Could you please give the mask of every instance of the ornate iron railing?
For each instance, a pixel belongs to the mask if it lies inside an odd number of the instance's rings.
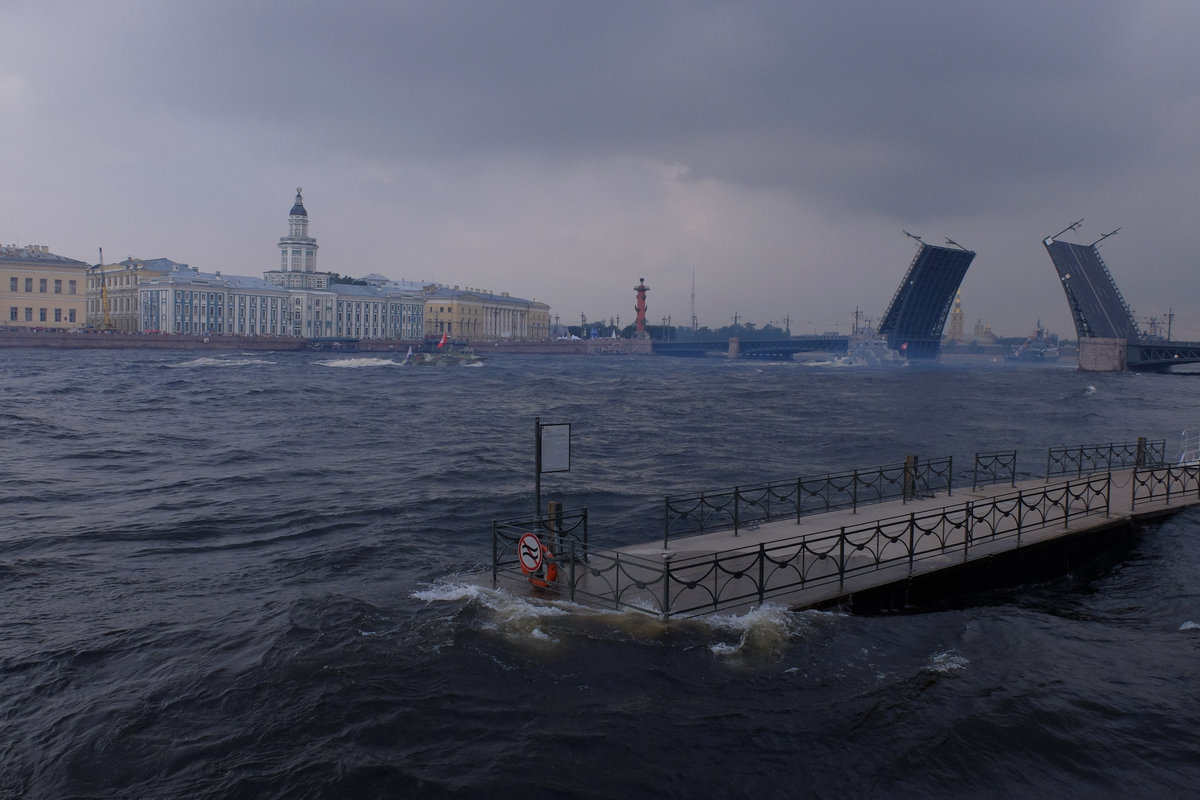
[[[1081,476],[1085,474],[1122,468],[1160,465],[1165,462],[1165,440],[1148,441],[1142,436],[1137,441],[1049,448],[1047,458],[1046,478],[1067,475]]]
[[[1200,463],[1193,462],[1188,464],[1170,465],[1135,469],[1131,474],[1132,494],[1130,507],[1135,508],[1148,502],[1165,500],[1169,504],[1173,498],[1180,499],[1190,494],[1200,496]]]
[[[976,489],[981,486],[991,485],[1007,481],[1015,488],[1017,451],[1012,450],[984,453],[975,453],[972,489]]]
[[[1112,475],[1107,473],[918,513],[914,513],[677,560],[667,549],[656,556],[593,548],[585,554],[582,541],[569,537],[560,557],[556,590],[574,601],[584,600],[601,607],[637,610],[665,617],[695,615],[765,600],[799,590],[828,587],[834,596],[842,593],[848,580],[870,573],[894,570],[897,581],[912,573],[918,561],[949,555],[968,561],[974,549],[1010,538],[1015,548],[1025,533],[1067,523],[1076,518],[1109,513]],[[495,523],[493,581],[499,571],[517,572],[515,541],[535,523]]]
[[[952,457],[923,461],[912,455],[903,463],[846,472],[796,478],[684,495],[666,497],[664,501],[664,548],[672,538],[731,529],[737,534],[744,528],[787,518],[799,520],[802,516],[849,508],[856,511],[859,506],[892,500],[934,496],[944,489],[947,495],[952,493]]]
[[[558,570],[562,566],[572,567],[578,559],[586,558],[589,551],[587,507],[576,511],[569,511],[536,520],[520,519],[493,522],[492,579],[496,582],[500,571],[521,571],[518,543],[524,534],[531,533],[537,535],[544,548],[543,557]]]

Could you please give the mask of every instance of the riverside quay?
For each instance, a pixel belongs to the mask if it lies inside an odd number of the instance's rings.
[[[1045,477],[1017,481],[1017,451],[978,453],[962,486],[954,485],[951,458],[923,460],[911,455],[902,463],[664,498],[661,539],[607,550],[588,541],[588,510],[562,511],[553,505],[542,518],[493,522],[491,586],[545,600],[565,600],[602,609],[639,611],[665,618],[695,616],[715,612],[743,612],[768,602],[796,609],[841,607],[853,611],[902,610],[992,583],[1017,582],[1061,573],[1130,539],[1144,521],[1170,516],[1200,501],[1200,463],[1185,455],[1177,464],[1165,462],[1165,441],[1138,441],[1050,448],[1045,456]]]

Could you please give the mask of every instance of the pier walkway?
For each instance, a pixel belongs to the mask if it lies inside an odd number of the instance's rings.
[[[546,551],[538,569],[520,569],[517,543],[523,535],[539,531],[531,522],[494,524],[492,584],[541,597],[564,599],[601,608],[641,611],[666,618],[720,612],[739,613],[770,601],[796,610],[837,606],[859,609],[896,608],[981,585],[983,580],[1002,574],[1014,580],[1037,576],[1047,565],[1059,572],[1104,550],[1143,523],[1174,514],[1200,502],[1200,464],[1117,468],[1093,473],[955,488],[947,484],[938,492],[910,483],[901,497],[814,513],[793,513],[715,530],[608,549],[588,546],[586,510],[539,523]]]

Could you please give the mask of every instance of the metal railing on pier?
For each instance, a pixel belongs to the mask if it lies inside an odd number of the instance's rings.
[[[1200,463],[1193,463],[1188,464],[1168,465],[1134,469],[1131,476],[1132,490],[1131,508],[1135,508],[1148,502],[1164,500],[1168,503],[1173,499],[1179,499],[1191,495],[1200,496]]]
[[[1080,476],[1086,474],[1123,468],[1159,465],[1165,463],[1165,440],[1148,441],[1145,437],[1140,437],[1134,442],[1124,442],[1049,448],[1045,478],[1067,475]]]
[[[942,491],[949,495],[952,488],[952,461],[950,457],[922,461],[911,455],[904,463],[814,476],[801,477],[747,486],[666,497],[664,501],[664,548],[675,537],[732,529],[736,535],[741,529],[786,518],[799,519],[806,515],[849,508],[856,511],[860,506],[899,499],[906,501],[919,497],[931,497]]]
[[[576,563],[589,556],[588,515],[587,508],[550,515],[540,519],[518,519],[493,522],[492,579],[495,584],[500,571],[521,571],[518,543],[525,533],[535,533],[546,548],[542,556],[557,570],[562,566],[572,570]]]
[[[1010,538],[1017,547],[1026,533],[1068,523],[1082,517],[1109,513],[1112,474],[1106,473],[923,512],[904,515],[677,560],[666,550],[658,559],[594,547],[585,558],[568,549],[566,576],[560,572],[558,590],[573,601],[586,601],[597,606],[641,611],[665,617],[694,615],[754,603],[801,590],[827,587],[842,591],[849,580],[874,572],[897,569],[897,580],[912,573],[918,562],[948,554],[967,562],[973,549]],[[515,549],[515,533],[529,524],[512,526],[507,532],[495,526],[496,537],[504,536],[505,546],[495,545],[496,553]]]
[[[973,491],[981,486],[992,485],[1006,481],[1015,487],[1017,450],[1007,450],[975,454],[972,487]]]

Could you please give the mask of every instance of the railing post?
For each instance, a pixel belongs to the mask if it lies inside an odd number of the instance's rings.
[[[664,618],[670,618],[670,554],[664,553],[663,558],[663,584],[662,605]]]
[[[977,490],[978,484],[979,458],[979,453],[976,451],[974,462],[972,491]]]
[[[965,544],[970,541],[971,535],[973,516],[973,508],[972,501],[968,501],[964,503],[965,516],[964,527],[964,549],[967,545]]]
[[[839,592],[843,591],[844,587],[844,581],[846,568],[845,543],[845,526],[840,527],[839,542]]]
[[[856,467],[853,472],[852,481],[852,513],[857,513],[858,482],[858,471]]]
[[[574,602],[575,598],[576,576],[576,564],[577,558],[576,547],[576,543],[573,538],[570,544],[570,557],[568,570],[569,572],[569,601]]]
[[[734,537],[738,536],[739,532],[740,513],[739,509],[740,493],[740,488],[735,486],[733,499],[734,503],[733,519],[734,523]]]
[[[1064,528],[1069,528],[1070,505],[1072,484],[1068,481],[1065,485],[1064,494]]]
[[[663,542],[664,549],[667,549],[669,540],[670,516],[670,499],[669,496],[664,498],[664,519]]]
[[[951,455],[947,460],[947,497],[952,496],[953,474],[953,458]]]
[[[498,581],[498,536],[497,527],[498,521],[494,520],[493,525],[492,558],[492,588],[496,589]]]
[[[908,528],[909,569],[909,576],[913,572],[915,552],[915,512],[910,512],[910,518]]]
[[[1019,490],[1018,493],[1017,529],[1017,546],[1020,546],[1023,527],[1023,512],[1024,508],[1023,495],[1023,490]]]
[[[1010,487],[1015,488],[1015,468],[1017,455],[1017,451],[1013,450],[1012,453],[1012,458],[1009,465],[1010,471]]]
[[[1137,440],[1137,446],[1135,458],[1135,467],[1141,467],[1145,465],[1146,445],[1146,437],[1140,435]]]
[[[800,519],[802,515],[803,491],[803,482],[802,477],[797,477],[796,482],[796,524],[800,524]]]
[[[759,606],[764,602],[765,592],[765,544],[760,542],[758,559],[759,571],[758,583],[759,589]]]
[[[1045,479],[1048,483],[1050,477],[1051,461],[1053,450],[1052,448],[1047,450],[1047,464],[1045,474]]]

